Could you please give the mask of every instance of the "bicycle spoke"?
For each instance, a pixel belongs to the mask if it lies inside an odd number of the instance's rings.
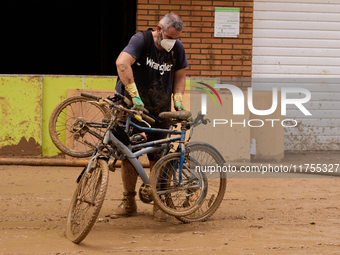
[[[95,144],[99,141],[102,140],[107,126],[102,125],[102,120],[108,117],[109,112],[107,108],[98,105],[93,103],[88,103],[89,99],[80,96],[76,96],[67,99],[61,102],[52,113],[50,121],[50,126],[49,130],[51,135],[52,140],[61,151],[71,156],[80,157],[86,157],[91,155],[94,149]]]
[[[193,213],[187,216],[183,217],[176,217],[180,220],[184,222],[188,222],[203,221],[207,219],[216,211],[223,199],[226,187],[226,178],[225,173],[219,173],[217,172],[213,174],[206,172],[206,182],[208,187],[206,191],[205,199],[201,205],[201,207]],[[205,167],[214,166],[214,167],[218,165],[221,166],[224,164],[224,160],[220,156],[218,152],[212,146],[202,143],[195,143],[189,146],[189,158],[193,160],[198,163],[198,166],[204,168]],[[201,172],[204,173],[204,171]]]
[[[201,179],[202,175],[194,173],[190,168],[190,164],[194,164],[188,158],[182,167],[182,173],[179,172],[180,153],[172,153],[161,158],[154,167],[154,171],[151,173],[150,180],[150,184],[153,188],[153,197],[154,201],[162,210],[171,215],[178,216],[187,215],[195,211],[203,203],[205,191],[207,187]],[[180,177],[181,177],[183,182],[179,183]]]

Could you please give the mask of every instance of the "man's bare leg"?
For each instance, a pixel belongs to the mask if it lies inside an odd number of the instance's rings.
[[[150,174],[152,170],[157,161],[150,161]]]
[[[162,222],[167,221],[168,217],[168,215],[166,214],[157,207],[159,206],[154,205],[153,210],[153,216],[155,221]],[[153,168],[157,161],[150,161],[150,173],[152,172]]]
[[[135,199],[136,194],[135,189],[138,176],[135,170],[131,164],[126,160],[123,160],[122,163],[121,167],[121,171],[124,193],[123,191],[124,198],[123,196],[122,202],[118,207],[113,213],[114,214],[110,217],[113,218],[126,217],[131,216],[136,213],[137,209],[137,207]]]
[[[123,185],[124,192],[135,192],[136,184],[138,176],[137,173],[129,161],[125,160],[122,161],[121,169],[121,173]]]

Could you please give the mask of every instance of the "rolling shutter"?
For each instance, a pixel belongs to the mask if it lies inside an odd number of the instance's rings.
[[[254,82],[252,87],[256,90],[271,90],[273,86],[279,87],[299,87],[308,89],[313,97],[304,106],[311,112],[312,116],[306,116],[296,107],[292,105],[287,112],[286,118],[298,121],[298,128],[285,128],[285,150],[340,150],[340,144],[340,9],[340,0],[254,0],[254,9],[253,52],[253,63],[252,70]],[[304,95],[294,95],[299,97]]]

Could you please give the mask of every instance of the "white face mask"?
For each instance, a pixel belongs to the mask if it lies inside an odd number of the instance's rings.
[[[168,52],[172,51],[171,50],[174,46],[176,42],[176,39],[164,39],[163,32],[162,32],[157,39],[159,45]]]
[[[168,52],[172,51],[171,50],[174,46],[176,42],[176,39],[166,39],[162,39],[160,43],[161,47],[165,49]],[[163,35],[162,33],[162,37],[164,38]]]

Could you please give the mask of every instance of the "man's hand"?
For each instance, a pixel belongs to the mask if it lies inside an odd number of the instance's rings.
[[[183,95],[180,93],[176,93],[176,95],[175,93],[173,97],[174,101],[174,107],[176,111],[184,111],[186,110],[182,103]]]
[[[140,97],[135,83],[131,83],[133,84],[126,85],[125,88],[127,92],[128,92],[132,99],[133,105],[132,110],[134,110],[143,111],[144,107],[144,105]]]
[[[134,110],[143,111],[144,108],[144,104],[139,96],[135,97],[132,98],[133,106],[131,109]]]
[[[182,102],[175,102],[175,103],[174,107],[176,111],[186,111],[185,107],[183,106]]]

